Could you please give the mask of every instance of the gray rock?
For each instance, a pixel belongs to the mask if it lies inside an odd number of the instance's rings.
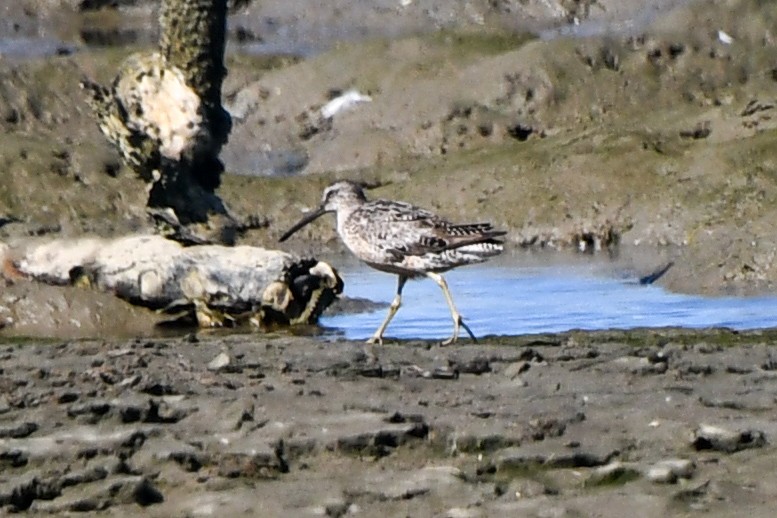
[[[447,449],[452,454],[459,452],[473,453],[477,452],[482,453],[492,452],[506,448],[521,445],[523,438],[523,432],[515,431],[502,431],[498,426],[491,430],[483,430],[479,429],[469,430],[462,430],[456,429],[451,431],[445,435]]]
[[[187,417],[198,409],[175,396],[170,397],[165,397],[157,401],[153,400],[149,401],[153,411],[150,413],[150,419],[146,422],[154,422],[170,424],[175,423]]]
[[[403,473],[399,476],[392,474],[385,476],[377,476],[367,480],[365,484],[349,492],[355,496],[371,496],[383,500],[407,500],[418,496],[425,495],[441,487],[457,485],[463,485],[462,474],[458,468],[451,466],[430,466],[413,472]]]
[[[621,370],[638,375],[662,374],[667,371],[667,362],[652,362],[649,358],[628,356],[615,359],[610,363],[619,370]]]
[[[713,408],[723,408],[735,410],[760,411],[766,411],[774,408],[775,402],[773,398],[756,394],[744,394],[744,395],[733,397],[710,397],[700,396],[699,401],[703,406]]]
[[[475,358],[469,359],[465,359],[453,358],[449,360],[450,367],[462,374],[473,374],[478,375],[491,372],[491,366],[488,358],[484,356],[476,356]]]
[[[504,496],[509,499],[533,498],[553,493],[553,491],[544,484],[536,480],[519,478],[521,479],[513,479],[504,491]]]
[[[209,450],[212,460],[218,466],[217,470],[220,476],[231,478],[253,478],[264,479],[275,478],[280,474],[288,471],[288,466],[283,456],[283,449],[282,444],[256,434],[240,437],[233,440],[227,440],[223,438],[210,446]]]
[[[249,423],[254,421],[255,413],[255,406],[254,401],[248,398],[241,398],[225,405],[218,415],[219,418],[215,426],[215,430],[224,432],[240,430],[245,423]]]
[[[37,500],[30,506],[30,511],[37,513],[43,513],[61,515],[67,513],[80,513],[104,510],[110,506],[110,502],[91,496],[79,495],[65,495],[58,497],[52,501],[45,501]]]
[[[447,510],[445,514],[445,518],[478,518],[484,516],[484,512],[480,509],[474,508],[468,508],[456,507]]]
[[[4,414],[10,411],[11,407],[8,400],[6,396],[0,396],[0,415]]]
[[[423,369],[415,365],[411,365],[402,370],[402,375],[409,378],[418,377],[428,379],[457,380],[459,377],[459,371],[450,366],[442,367],[438,367],[431,370]]]
[[[160,503],[164,501],[164,496],[147,477],[139,476],[133,476],[110,481],[103,489],[103,497],[109,499],[113,505],[133,504],[137,504],[144,507]]]
[[[209,463],[209,457],[198,448],[188,443],[169,437],[154,437],[145,442],[142,449],[132,457],[132,463],[135,468],[144,472],[150,472],[161,463],[168,462],[174,462],[179,465],[185,470],[191,472],[196,472],[204,465]]]
[[[510,364],[501,372],[510,379],[514,379],[531,368],[531,363],[527,361],[519,361]]]
[[[556,448],[547,446],[542,442],[518,447],[508,448],[498,453],[494,459],[494,463],[497,470],[528,469],[539,467],[554,468],[571,468],[604,466],[620,453],[615,449],[587,450],[583,449],[572,451],[563,447]]]
[[[93,482],[105,479],[109,474],[109,470],[104,466],[96,465],[83,469],[69,472],[61,477],[59,481],[63,488],[76,485]]]
[[[331,518],[339,518],[348,514],[351,504],[345,499],[341,497],[327,499],[322,505],[311,508],[311,514],[319,516],[325,516]]]
[[[0,438],[22,438],[27,437],[37,431],[39,427],[37,423],[33,422],[21,422],[2,426],[0,426]]]
[[[424,438],[428,435],[429,429],[428,425],[422,421],[410,421],[395,423],[382,421],[372,422],[364,422],[360,428],[367,426],[366,430],[355,431],[351,432],[346,431],[327,445],[328,448],[343,452],[364,453],[380,453],[389,448],[395,448],[413,440]]]
[[[640,472],[634,465],[625,463],[619,461],[615,461],[603,466],[596,468],[585,482],[585,486],[607,485],[627,482],[639,478]]]
[[[648,468],[645,472],[646,479],[655,483],[675,483],[679,478],[688,479],[692,477],[696,467],[694,461],[683,459],[667,459],[656,463]]]
[[[7,448],[5,447],[0,447],[0,469],[4,469],[8,467],[20,467],[25,465],[28,463],[29,457],[27,452],[21,449],[12,447]]]
[[[109,414],[112,408],[110,402],[103,400],[95,399],[80,403],[75,403],[69,406],[66,414],[72,418],[80,418],[89,423],[93,424],[98,422]]]
[[[230,365],[231,361],[230,357],[226,352],[222,352],[209,362],[207,366],[208,370],[215,371],[220,371],[224,369]]]
[[[745,449],[763,447],[768,443],[763,432],[755,430],[734,431],[711,425],[702,424],[693,433],[691,443],[692,447],[697,450],[713,450],[731,453]]]
[[[12,477],[6,482],[0,483],[0,508],[7,506],[13,511],[21,511],[29,509],[32,504],[35,500],[51,500],[60,495],[61,491],[59,484],[55,481],[43,478],[37,473],[33,472],[24,474],[20,476]]]

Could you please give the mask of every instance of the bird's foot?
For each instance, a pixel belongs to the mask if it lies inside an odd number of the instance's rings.
[[[452,336],[448,339],[440,343],[441,346],[446,346],[457,342],[459,335],[459,331],[462,326],[475,344],[479,343],[469,327],[464,321],[461,315],[456,315],[454,322],[454,331]]]
[[[383,341],[382,336],[378,335],[373,335],[372,337],[368,339],[365,343],[373,345],[377,343],[380,347],[381,346],[383,345]]]

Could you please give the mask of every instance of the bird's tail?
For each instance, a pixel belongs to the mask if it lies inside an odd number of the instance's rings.
[[[506,235],[507,231],[495,230],[491,224],[487,223],[478,223],[476,224],[454,225],[448,228],[449,239],[446,249],[458,249],[463,252],[470,253],[485,257],[489,257],[501,253],[503,249],[503,240],[500,238]]]

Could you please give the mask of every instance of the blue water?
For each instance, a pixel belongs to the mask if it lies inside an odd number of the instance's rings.
[[[598,329],[677,326],[695,328],[722,326],[741,330],[777,326],[777,296],[753,297],[709,297],[671,293],[657,285],[641,286],[635,279],[614,278],[612,271],[607,274],[585,265],[577,266],[524,267],[483,265],[458,269],[445,275],[459,312],[476,336],[558,332],[574,329]],[[452,320],[442,292],[433,281],[425,279],[408,282],[404,289],[401,307],[388,328],[385,336],[398,338],[445,339],[452,333]],[[345,295],[389,303],[393,298],[396,287],[396,276],[378,272],[365,267],[356,267],[342,272],[346,284]],[[321,319],[321,325],[329,329],[331,333],[351,339],[367,339],[385,318],[387,307],[374,312],[329,316]]]

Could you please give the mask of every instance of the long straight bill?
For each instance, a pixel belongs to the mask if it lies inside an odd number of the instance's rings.
[[[322,206],[320,208],[310,213],[305,216],[288,230],[279,238],[279,242],[283,242],[300,229],[313,221],[327,212],[325,210]]]

